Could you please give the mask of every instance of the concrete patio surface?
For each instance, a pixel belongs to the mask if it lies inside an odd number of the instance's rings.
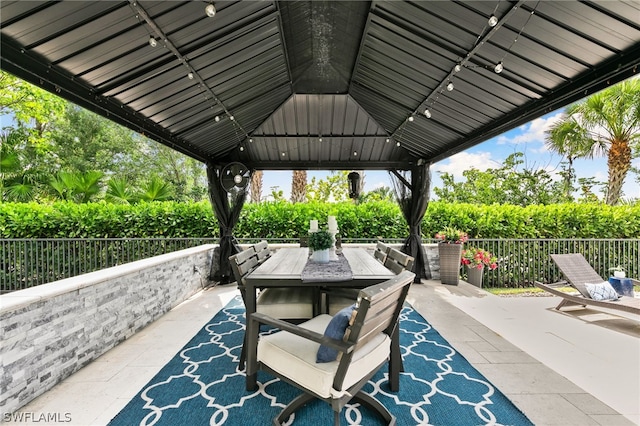
[[[560,301],[554,297],[498,297],[463,282],[456,286],[443,285],[437,280],[412,285],[408,300],[435,328],[489,380],[504,393],[537,425],[640,425],[640,318],[624,318],[618,314],[579,308],[557,313],[553,308]],[[33,401],[12,416],[0,419],[8,424],[43,425],[38,419],[41,415],[56,414],[61,423],[72,425],[106,425],[127,403],[191,338],[212,316],[238,293],[234,284],[205,289],[135,335]]]

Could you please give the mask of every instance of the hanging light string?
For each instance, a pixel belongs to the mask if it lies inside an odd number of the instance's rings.
[[[218,104],[223,110],[225,115],[236,124],[246,138],[248,134],[244,129],[237,121],[235,121],[233,115],[218,98],[205,82],[199,74],[190,64],[187,58],[181,54],[163,31],[149,15],[143,7],[139,4],[137,0],[129,0],[130,5],[136,14],[136,18],[141,17],[159,38],[163,42],[164,46],[174,54],[180,63],[184,65],[186,69],[186,75],[191,80],[196,80],[199,88],[203,89],[203,95],[206,100],[213,103],[211,110]],[[215,121],[219,122],[219,117],[215,116]],[[155,39],[153,36],[150,37]]]
[[[433,113],[432,109],[441,94],[445,91],[452,91],[456,88],[453,83],[454,76],[463,69],[470,60],[478,51],[504,24],[517,10],[527,0],[520,0],[510,8],[510,10],[500,18],[495,17],[500,4],[500,0],[498,0],[493,13],[490,17],[478,36],[472,48],[455,65],[449,72],[431,92],[427,96],[420,104],[417,109],[412,112],[410,117],[422,115],[430,119]],[[394,137],[405,124],[406,120],[392,135]],[[395,138],[399,140],[402,138]]]
[[[506,58],[510,53],[513,47],[518,40],[527,25],[534,14],[541,0],[537,0],[536,4],[529,14],[525,22],[522,27],[519,31],[509,47],[494,69],[495,72],[498,73],[502,72],[504,66],[504,62]]]

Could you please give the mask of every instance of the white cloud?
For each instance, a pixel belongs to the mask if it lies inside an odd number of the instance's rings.
[[[450,157],[446,160],[434,164],[433,169],[434,173],[448,173],[453,175],[457,179],[461,179],[463,171],[473,168],[482,171],[492,168],[496,168],[500,167],[500,163],[492,159],[490,152],[479,152],[475,153],[461,152]]]
[[[546,152],[545,141],[545,133],[551,126],[564,117],[564,113],[560,111],[553,115],[539,118],[519,127],[516,132],[509,132],[496,138],[497,145],[524,145],[535,144],[536,148],[527,148],[534,152]]]

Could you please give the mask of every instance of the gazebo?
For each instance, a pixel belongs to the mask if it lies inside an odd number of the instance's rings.
[[[429,165],[531,120],[637,74],[640,61],[640,6],[635,2],[607,1],[326,1],[3,1],[1,5],[1,63],[2,69],[207,164],[211,199],[221,230],[221,260],[234,252],[233,231],[246,193],[241,185],[224,188],[221,179],[236,165],[230,177],[245,176],[255,170],[390,170],[399,180],[399,199],[410,230],[403,249],[416,258],[415,269],[418,278],[427,276],[419,226],[429,201]],[[231,276],[229,266],[221,264],[219,280]]]

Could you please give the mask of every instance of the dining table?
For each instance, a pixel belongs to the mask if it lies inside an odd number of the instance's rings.
[[[256,301],[259,289],[274,287],[284,288],[289,287],[310,286],[316,289],[331,288],[360,289],[383,282],[395,276],[394,272],[388,269],[364,248],[350,247],[343,247],[337,258],[324,265],[307,265],[311,262],[309,249],[305,247],[279,248],[266,262],[245,277],[246,301],[246,328],[247,338],[245,338],[247,361],[246,389],[251,392],[257,389],[256,367],[257,363],[257,343],[260,329],[249,319],[252,313],[256,312]],[[398,326],[392,335],[391,352],[389,363],[389,386],[392,391],[399,391],[399,375],[403,368],[400,352]],[[341,274],[335,272],[340,270],[340,264],[347,260],[349,272]],[[313,267],[310,275],[309,266]]]

